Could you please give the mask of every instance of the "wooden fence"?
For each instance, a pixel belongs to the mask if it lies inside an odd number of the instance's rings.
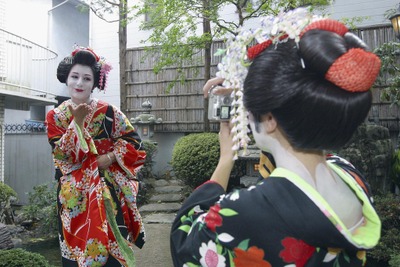
[[[368,117],[368,121],[376,123],[389,129],[390,134],[395,145],[398,141],[398,136],[400,129],[399,125],[400,113],[399,107],[393,105],[389,102],[382,101],[380,97],[382,87],[376,86],[373,91],[373,105],[371,109]],[[391,25],[381,25],[372,27],[360,28],[352,31],[357,35],[373,50],[377,48],[385,43],[394,42],[398,41],[395,36],[393,29]]]
[[[203,103],[202,88],[205,82],[203,78],[204,73],[203,52],[199,51],[196,58],[186,64],[183,69],[186,79],[185,84],[176,83],[168,93],[167,91],[168,85],[176,78],[177,68],[171,67],[165,69],[156,74],[153,72],[153,68],[158,59],[157,54],[147,55],[144,48],[136,48],[132,49],[128,49],[126,58],[128,69],[126,70],[127,84],[127,116],[131,118],[135,117],[143,111],[141,105],[147,98],[153,105],[151,112],[157,118],[163,118],[163,123],[155,127],[155,132],[178,132],[182,133],[201,132],[204,130],[203,116],[204,112]],[[378,87],[374,92],[374,107],[371,111],[368,120],[372,122],[374,121],[390,129],[392,135],[397,135],[399,128],[399,109],[387,103],[380,101],[380,91]],[[352,30],[355,34],[361,37],[364,41],[372,50],[385,43],[396,40],[392,27],[388,25],[377,26]],[[216,66],[221,60],[221,56],[213,56],[211,74],[214,76],[217,70]],[[224,43],[220,41],[213,43],[212,50],[212,56],[216,52],[218,48],[223,48]],[[210,128],[214,131],[218,131],[218,124],[212,123]]]
[[[157,54],[147,55],[144,48],[127,49],[127,63],[128,69],[126,74],[127,80],[127,105],[128,109],[126,113],[128,117],[135,117],[143,111],[141,105],[147,98],[152,104],[152,108],[151,112],[157,118],[162,118],[164,123],[156,125],[155,132],[202,132],[204,128],[203,118],[204,112],[204,103],[202,89],[204,82],[204,67],[203,52],[199,51],[190,63],[185,65],[182,71],[185,76],[185,83],[177,82],[168,92],[168,87],[176,78],[177,72],[177,68],[173,67],[166,68],[157,74],[154,73],[153,68],[157,59]],[[211,74],[215,75],[217,69],[216,67],[222,57],[213,56]],[[223,42],[215,42],[212,47],[212,56],[218,49],[223,47]],[[215,123],[210,126],[212,130],[217,130],[218,124]]]

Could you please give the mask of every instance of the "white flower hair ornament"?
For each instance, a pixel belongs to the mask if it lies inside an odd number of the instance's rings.
[[[238,159],[239,149],[243,149],[243,154],[247,153],[247,146],[250,139],[248,135],[249,131],[248,126],[247,112],[243,103],[243,89],[244,81],[247,75],[248,67],[253,59],[268,47],[274,45],[293,39],[298,46],[300,40],[304,33],[310,30],[316,29],[328,31],[336,33],[341,36],[348,34],[348,28],[340,22],[321,16],[313,15],[308,8],[299,8],[286,12],[282,12],[278,15],[265,17],[261,19],[261,27],[253,30],[240,30],[238,35],[227,40],[226,44],[225,55],[218,66],[217,76],[225,79],[224,80],[223,86],[234,89],[232,93],[234,100],[231,113],[233,127],[232,132],[234,136],[234,145],[232,149],[235,151],[234,159]],[[325,74],[325,78],[336,85],[347,91],[354,92],[360,92],[369,90],[378,75],[380,67],[380,60],[376,55],[360,48],[352,48],[336,60]],[[257,44],[247,49],[247,47],[254,42]],[[303,59],[301,59],[302,67],[305,68]],[[358,68],[353,68],[355,63]]]

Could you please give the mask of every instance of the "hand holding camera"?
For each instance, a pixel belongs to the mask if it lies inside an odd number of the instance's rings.
[[[223,78],[215,78],[209,80],[204,87],[203,90],[205,97],[209,96],[208,115],[208,119],[211,121],[229,121],[231,116],[230,115],[231,112],[233,99],[232,94],[233,89],[226,88],[222,86]]]

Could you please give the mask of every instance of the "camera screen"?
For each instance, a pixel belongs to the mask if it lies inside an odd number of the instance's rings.
[[[230,106],[221,106],[220,119],[229,119],[230,117]]]

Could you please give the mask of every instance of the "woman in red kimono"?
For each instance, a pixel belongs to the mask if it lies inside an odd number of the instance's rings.
[[[174,265],[182,267],[206,266],[267,267],[359,267],[366,265],[366,250],[373,248],[379,242],[381,222],[373,207],[369,187],[361,174],[347,160],[331,155],[326,156],[326,151],[337,150],[348,142],[356,129],[365,119],[371,106],[372,96],[370,89],[379,72],[380,60],[376,55],[366,50],[366,45],[343,25],[337,21],[314,16],[305,9],[298,9],[270,18],[263,19],[259,29],[242,32],[227,44],[227,54],[219,66],[219,77],[209,80],[204,87],[205,95],[213,86],[223,83],[224,87],[236,89],[231,123],[221,121],[220,138],[221,152],[219,162],[210,180],[199,187],[189,196],[178,213],[171,230],[171,248]],[[239,124],[247,120],[245,110],[257,147],[272,154],[276,168],[262,155],[260,163],[260,173],[264,178],[257,185],[227,193],[226,189],[234,162],[234,145],[237,140],[244,140],[248,127]],[[246,52],[246,46],[255,40],[259,43]],[[219,86],[216,90],[225,90]]]
[[[91,49],[79,47],[60,62],[57,71],[59,81],[66,84],[71,98],[49,112],[46,119],[49,143],[52,147],[52,152],[56,169],[56,178],[59,183],[57,192],[58,200],[59,235],[63,266],[134,266],[133,243],[141,249],[145,240],[145,233],[136,203],[138,188],[137,172],[144,162],[146,154],[142,146],[140,138],[126,116],[116,107],[105,102],[91,97],[93,89],[105,90],[107,74],[112,67],[96,55]]]

